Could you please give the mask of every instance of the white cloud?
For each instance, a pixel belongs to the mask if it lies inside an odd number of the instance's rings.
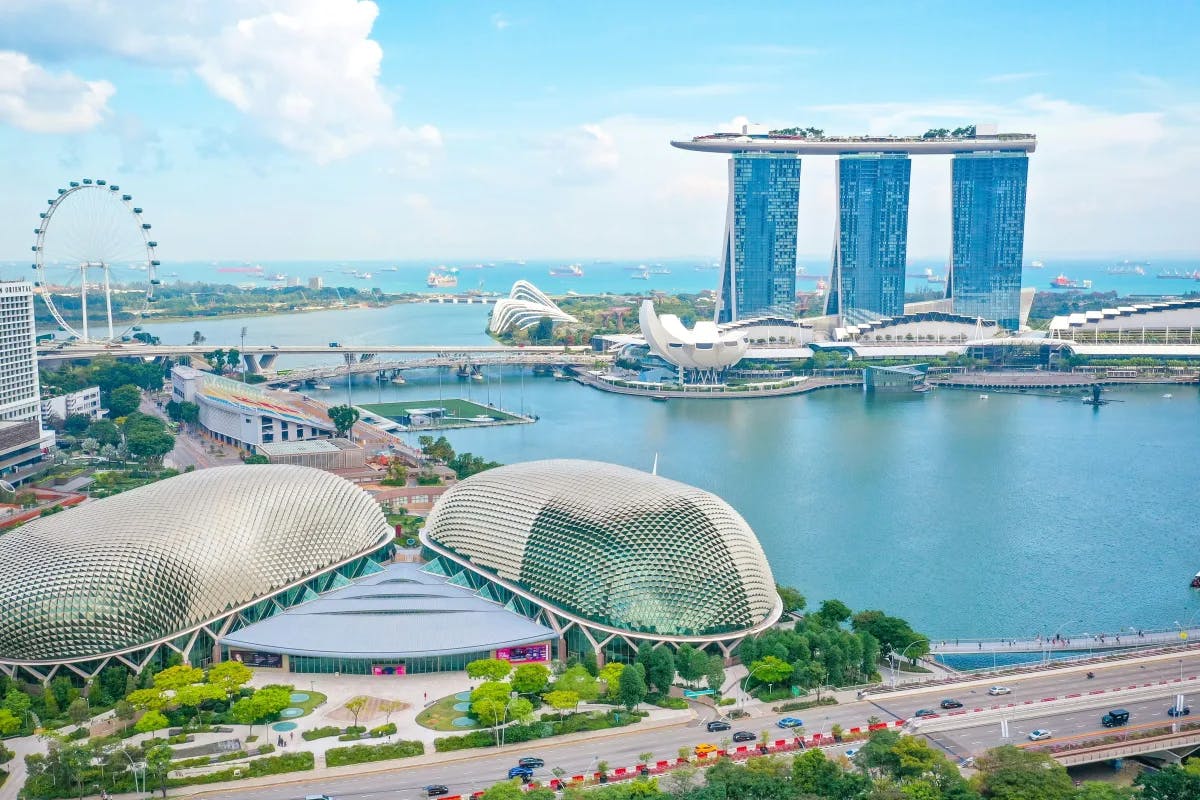
[[[982,80],[986,83],[999,84],[1020,82],[1046,76],[1046,72],[1016,72],[1014,73],[1005,73],[988,76]]]
[[[542,146],[543,162],[552,166],[550,175],[555,181],[563,183],[585,183],[607,179],[617,172],[621,164],[621,158],[614,137],[600,125],[590,123],[549,137]]]
[[[67,72],[53,73],[35,63],[22,53],[0,50],[0,123],[37,133],[74,133],[88,130],[101,123],[108,112],[108,102],[115,92],[113,85],[106,81],[87,81]]]
[[[194,73],[217,96],[248,117],[259,131],[288,148],[324,163],[380,146],[437,148],[441,137],[427,126],[415,129],[399,124],[393,115],[393,99],[379,82],[383,50],[370,36],[379,8],[368,0],[194,0],[175,3],[94,3],[83,0],[46,0],[37,4],[17,0],[0,11],[0,30],[20,31],[28,49],[66,52],[83,44],[124,58]],[[72,25],[52,26],[46,20],[70,16]],[[9,38],[0,32],[0,43]]]
[[[631,88],[617,93],[622,98],[642,99],[719,97],[745,94],[767,88],[760,84],[727,82],[714,82],[705,84],[651,85]]]
[[[511,26],[511,23],[504,14],[497,12],[492,15],[490,19],[493,26],[498,30],[502,31]]]

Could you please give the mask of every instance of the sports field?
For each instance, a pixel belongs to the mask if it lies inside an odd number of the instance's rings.
[[[437,400],[419,400],[366,404],[360,406],[374,414],[397,421],[411,413],[411,410],[439,408],[445,409],[445,416],[439,419],[434,419],[429,428],[457,426],[479,421],[478,417],[488,417],[497,422],[521,421],[521,418],[495,408],[458,398]]]

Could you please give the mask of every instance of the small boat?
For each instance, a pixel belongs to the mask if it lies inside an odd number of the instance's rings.
[[[912,391],[918,393],[925,393],[930,391],[932,387],[927,384],[919,384],[912,387]]]
[[[274,273],[271,277],[271,281],[282,281],[286,280],[287,276],[282,273]]]
[[[479,372],[475,372],[471,374],[471,380],[478,382],[484,381],[484,375]]]
[[[582,277],[585,275],[580,264],[573,264],[560,268],[550,268],[549,275],[555,277]]]
[[[667,275],[671,274],[671,270],[668,268],[662,267],[664,268],[659,268],[651,269],[650,272],[651,274],[660,275]]]
[[[1170,399],[1174,396],[1170,393],[1166,393],[1161,396],[1165,399]]]
[[[1191,588],[1200,588],[1200,572],[1198,572],[1193,578],[1190,583]]]
[[[396,272],[399,268],[395,266],[382,267],[380,271],[391,272]]]
[[[669,399],[667,395],[657,394],[652,396],[652,401],[657,402],[668,402]]]
[[[329,391],[332,387],[328,384],[324,383],[316,383],[313,387],[314,389],[319,390]]]
[[[643,280],[649,280],[650,274],[648,270],[630,276],[634,279]]]
[[[563,370],[559,369],[553,369],[552,375],[555,380],[561,381],[570,380],[570,376],[566,374]]]
[[[980,394],[979,397],[980,400],[985,400],[989,399],[989,395],[987,394]]]
[[[458,286],[458,280],[457,276],[449,274],[441,274],[436,270],[430,272],[427,277],[427,286],[437,288],[451,288]]]
[[[373,278],[372,273],[368,272],[364,272],[355,276],[358,278],[364,280],[369,280]]]
[[[395,377],[391,378],[390,383],[397,385],[403,385],[406,383],[406,379],[401,375],[396,375]]]

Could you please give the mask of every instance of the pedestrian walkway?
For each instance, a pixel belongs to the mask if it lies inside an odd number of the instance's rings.
[[[1168,630],[1146,630],[1131,628],[1114,632],[1080,633],[1066,634],[1060,631],[1024,638],[949,639],[930,641],[931,652],[936,655],[992,653],[1031,653],[1065,651],[1089,651],[1123,649],[1142,647],[1157,647],[1169,644],[1180,644],[1187,641],[1200,638],[1200,627],[1185,628],[1178,626]]]

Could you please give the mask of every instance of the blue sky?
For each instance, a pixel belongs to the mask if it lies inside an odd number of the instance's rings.
[[[716,257],[725,209],[724,158],[670,149],[668,140],[742,124],[814,125],[832,133],[902,134],[981,121],[1040,135],[1031,167],[1027,258],[1085,255],[1142,258],[1200,253],[1195,221],[1200,215],[1200,59],[1194,57],[1200,6],[1189,3],[773,3],[502,3],[333,0],[134,0],[104,4],[83,0],[4,0],[0,5],[0,147],[6,186],[0,197],[0,259],[25,259],[37,213],[56,187],[78,177],[105,177],[134,192],[155,227],[163,259],[452,259],[522,257]],[[948,251],[949,163],[944,157],[914,161],[909,256],[941,258]],[[833,230],[832,160],[807,158],[802,170],[800,252],[828,254]]]

